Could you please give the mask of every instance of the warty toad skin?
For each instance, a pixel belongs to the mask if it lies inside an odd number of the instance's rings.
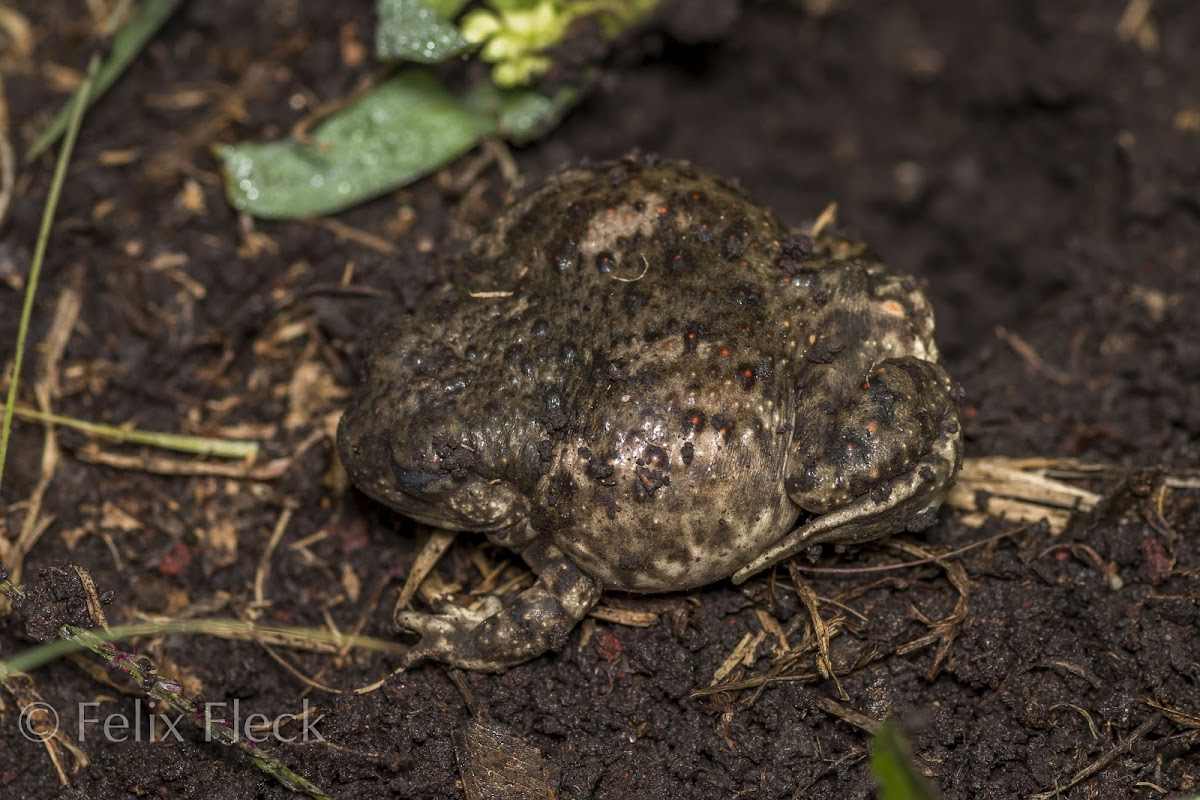
[[[956,388],[938,363],[931,306],[913,279],[890,271],[864,245],[827,233],[813,239],[787,227],[733,184],[683,163],[635,157],[559,173],[500,216],[457,265],[456,280],[417,315],[398,318],[378,333],[369,348],[362,384],[339,426],[340,455],[353,481],[371,497],[417,520],[454,530],[479,532],[520,553],[539,579],[510,603],[482,614],[401,612],[397,622],[422,636],[409,652],[408,664],[429,658],[472,669],[497,670],[559,647],[605,589],[650,592],[683,590],[731,576],[737,582],[813,544],[862,542],[930,524],[961,463],[961,432]]]

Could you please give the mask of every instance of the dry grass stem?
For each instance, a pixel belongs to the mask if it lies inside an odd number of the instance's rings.
[[[1064,530],[1073,510],[1091,511],[1101,499],[1101,495],[1048,476],[1049,469],[1056,465],[1071,465],[1066,461],[1013,459],[1002,457],[966,458],[955,484],[946,500],[946,507],[963,512],[958,518],[966,524],[978,527],[990,517],[1025,523],[1046,520],[1054,534]]]
[[[832,633],[820,614],[817,596],[794,568],[794,561],[789,560],[788,564],[795,591],[807,610],[810,619],[817,648],[817,667],[822,676],[833,681],[842,700],[849,700],[848,696],[838,680],[833,667],[830,655],[829,642],[832,637]]]
[[[746,658],[756,644],[763,636],[761,632],[757,635],[747,632],[718,668],[716,669],[710,682],[710,687],[716,687],[725,677],[731,673],[736,666]],[[727,689],[723,685],[720,689]]]
[[[937,640],[939,645],[926,676],[931,679],[935,677],[943,661],[947,657],[957,635],[959,625],[965,620],[969,609],[970,584],[964,566],[959,562],[937,558],[926,549],[901,539],[889,541],[890,547],[912,556],[931,559],[946,572],[947,578],[958,594],[954,608],[948,616],[931,624],[931,630],[928,637],[922,637],[914,642],[897,649],[900,654],[911,652],[925,645],[926,640]]]
[[[836,224],[838,207],[837,202],[830,202],[822,211],[813,224],[808,234],[814,239],[820,236],[825,229]]]
[[[589,612],[589,617],[629,627],[639,627],[644,628],[654,626],[659,621],[659,616],[656,612],[616,608],[604,605],[598,605]]]
[[[395,604],[394,614],[408,608],[419,587],[454,541],[456,533],[442,529],[434,529],[415,559]]]

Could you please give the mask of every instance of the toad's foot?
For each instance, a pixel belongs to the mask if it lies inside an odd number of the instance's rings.
[[[862,388],[855,415],[873,429],[890,429],[889,439],[871,443],[859,450],[873,450],[876,460],[838,464],[810,485],[790,491],[794,502],[820,514],[791,532],[732,576],[736,584],[816,543],[858,544],[904,530],[919,531],[932,524],[961,464],[961,424],[957,404],[957,391],[939,365],[918,359],[888,359],[875,367]],[[827,496],[827,485],[846,485],[859,487],[852,499],[827,511],[811,506],[811,499]],[[877,477],[879,463],[907,459],[913,442],[918,443],[920,455],[905,470],[890,477]],[[854,435],[837,431],[837,435],[854,445]]]
[[[529,660],[549,650],[561,650],[569,633],[596,603],[600,595],[600,587],[554,546],[538,541],[522,553],[538,577],[537,583],[517,596],[515,601],[485,618],[461,610],[437,615],[407,611],[396,614],[397,625],[421,635],[420,641],[410,648],[404,659],[404,666],[409,667],[425,660],[433,660],[472,670],[497,671]]]

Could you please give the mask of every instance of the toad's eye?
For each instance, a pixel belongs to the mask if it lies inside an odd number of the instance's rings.
[[[409,469],[398,464],[393,464],[393,472],[398,488],[407,493],[419,496],[428,492],[432,487],[438,483],[440,475],[419,470]]]

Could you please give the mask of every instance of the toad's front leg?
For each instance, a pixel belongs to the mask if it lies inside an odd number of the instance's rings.
[[[549,650],[558,650],[563,647],[570,632],[595,604],[601,594],[599,586],[547,539],[537,539],[521,553],[538,578],[534,585],[517,596],[514,601],[482,620],[464,613],[431,614],[407,611],[396,614],[397,625],[419,634],[421,638],[406,654],[403,666],[408,667],[425,660],[434,660],[471,670],[497,671],[529,660]]]

